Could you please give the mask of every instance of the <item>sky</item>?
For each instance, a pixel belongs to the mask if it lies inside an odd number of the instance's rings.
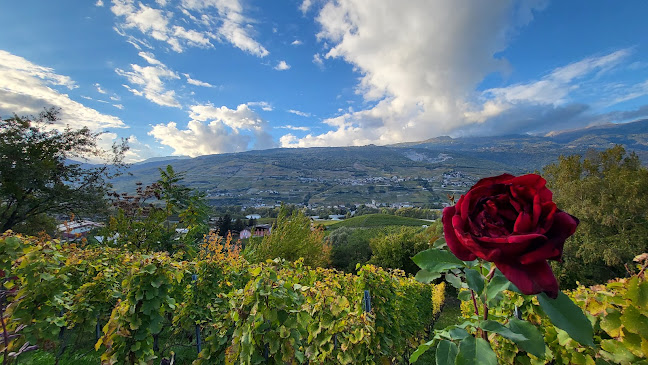
[[[195,156],[281,147],[384,145],[423,140],[443,135],[455,137],[518,134],[542,134],[600,124],[627,122],[648,117],[648,1],[638,0],[617,1],[469,0],[152,0],[148,1],[125,0],[0,1],[0,113],[2,117],[34,115],[51,106],[62,108],[60,126],[87,127],[102,134],[100,143],[105,147],[122,138],[129,140],[128,162],[134,162],[153,157],[176,155]]]

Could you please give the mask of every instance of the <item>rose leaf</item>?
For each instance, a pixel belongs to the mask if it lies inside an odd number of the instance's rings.
[[[458,349],[457,345],[453,342],[445,340],[441,340],[437,346],[436,351],[436,364],[441,365],[454,365],[458,353]]]
[[[541,308],[550,319],[554,325],[568,333],[571,338],[584,345],[594,347],[593,336],[593,331],[591,323],[580,308],[564,293],[559,292],[557,299],[551,299],[544,293],[538,294],[537,298]]]
[[[464,266],[464,262],[455,257],[451,252],[443,250],[433,249],[429,249],[424,251],[423,251],[414,256],[412,260],[421,268],[431,273],[437,273]]]
[[[516,340],[510,339],[513,341],[523,350],[539,358],[543,358],[545,351],[545,344],[543,334],[534,325],[529,322],[512,318],[509,323],[510,331],[525,337],[527,338],[523,340]]]
[[[490,346],[484,339],[470,336],[461,341],[459,347],[459,351],[456,358],[455,364],[460,365],[474,365],[478,364],[483,365],[497,365],[497,358]]]
[[[466,280],[469,288],[473,290],[477,295],[480,295],[484,288],[484,277],[477,271],[473,269],[465,269]]]
[[[417,272],[415,279],[416,280],[424,284],[428,284],[434,280],[440,277],[442,275],[439,273],[432,273],[426,270],[422,269]]]
[[[445,280],[457,289],[461,289],[462,287],[462,282],[460,277],[454,274],[450,273],[446,273],[445,276]]]
[[[510,282],[505,276],[495,275],[489,282],[486,288],[486,301],[489,302],[495,298],[501,291],[509,289]]]

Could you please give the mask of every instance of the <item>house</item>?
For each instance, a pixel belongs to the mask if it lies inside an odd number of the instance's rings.
[[[89,220],[82,220],[78,221],[65,222],[57,226],[57,230],[62,238],[67,239],[74,239],[80,237],[85,237],[93,228],[103,227],[103,224],[94,222]]]
[[[253,219],[257,220],[261,218],[262,217],[258,214],[249,214],[251,215],[246,215],[246,219]]]
[[[251,237],[252,235],[252,228],[250,227],[248,227],[244,229],[240,232],[240,238],[243,239],[247,239]]]
[[[254,236],[257,237],[262,237],[270,234],[272,228],[270,224],[264,224],[262,225],[258,225],[254,227]]]

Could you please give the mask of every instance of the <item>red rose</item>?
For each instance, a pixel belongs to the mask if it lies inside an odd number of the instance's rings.
[[[446,207],[443,212],[443,222],[444,234],[449,248],[460,260],[469,261],[479,258],[494,263],[503,274],[525,294],[535,294],[543,292],[554,299],[558,295],[558,283],[546,260],[560,260],[565,240],[574,233],[579,222],[577,218],[558,210],[552,199],[552,192],[545,187],[546,182],[540,175],[532,174],[517,177],[507,174],[482,179],[460,198],[454,207]]]

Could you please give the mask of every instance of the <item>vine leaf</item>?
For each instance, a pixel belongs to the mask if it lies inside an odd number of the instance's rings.
[[[557,299],[552,299],[543,293],[537,295],[538,301],[542,309],[554,325],[568,333],[571,338],[584,345],[594,347],[593,336],[593,329],[591,323],[587,318],[580,307],[579,307],[566,295],[559,291]]]

